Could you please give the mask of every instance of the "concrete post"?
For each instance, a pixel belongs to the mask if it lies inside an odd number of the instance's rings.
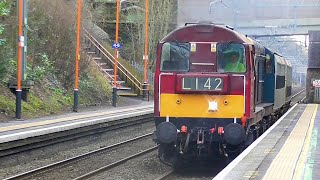
[[[306,81],[306,86],[307,96],[306,98],[309,103],[314,103],[315,88],[312,83],[315,80],[319,80],[320,78],[320,31],[309,31],[309,40],[308,59],[308,65]]]

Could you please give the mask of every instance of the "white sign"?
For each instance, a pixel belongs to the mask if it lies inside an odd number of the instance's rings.
[[[313,80],[313,86],[316,87],[320,87],[320,80]]]

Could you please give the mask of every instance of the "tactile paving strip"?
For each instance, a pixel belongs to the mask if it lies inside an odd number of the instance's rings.
[[[286,142],[276,157],[273,161],[266,174],[264,177],[265,180],[283,179],[292,179],[294,171],[296,166],[304,144],[311,121],[314,120],[314,115],[317,109],[317,105],[309,104],[301,116],[295,127],[288,138]]]

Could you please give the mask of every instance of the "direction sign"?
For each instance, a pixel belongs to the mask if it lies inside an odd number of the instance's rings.
[[[114,43],[112,46],[113,49],[121,49],[122,48],[122,44],[118,43]]]

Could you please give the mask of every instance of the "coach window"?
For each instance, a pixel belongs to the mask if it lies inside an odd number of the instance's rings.
[[[172,42],[170,43],[164,43],[162,47],[161,59],[160,70],[163,71],[189,71],[190,48],[190,43],[184,43]]]
[[[232,43],[219,43],[217,46],[218,54],[217,52],[218,60],[218,72],[225,72],[242,73],[246,72],[246,71],[245,50],[243,45],[242,44]]]

